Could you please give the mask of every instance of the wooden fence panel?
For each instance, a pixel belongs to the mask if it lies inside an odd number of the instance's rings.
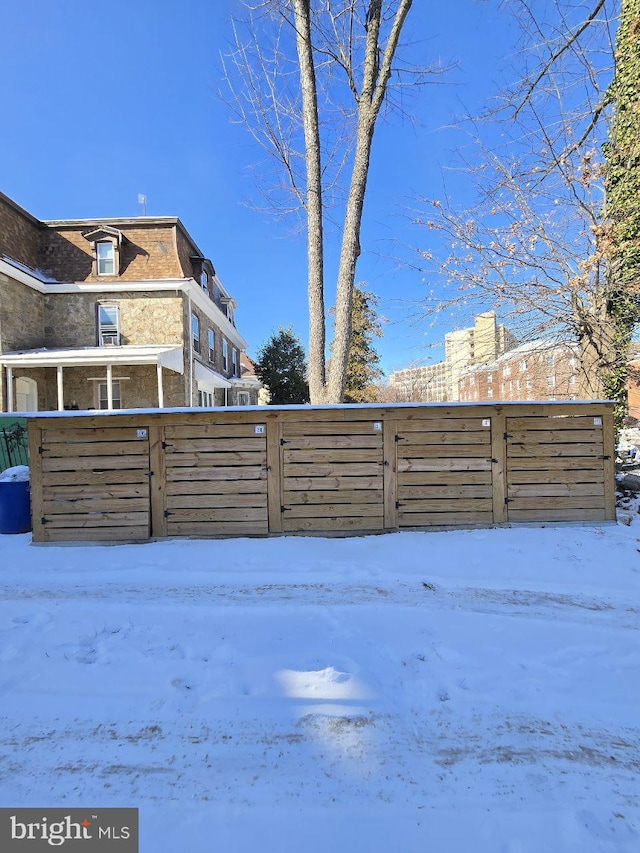
[[[466,526],[478,524],[491,524],[493,520],[491,428],[491,419],[487,417],[468,418],[463,408],[460,418],[441,419],[435,410],[433,420],[398,420],[396,427],[399,528],[403,529],[436,526]]]
[[[282,528],[284,532],[375,531],[384,530],[384,455],[382,421],[353,421],[284,422],[282,426],[282,473],[283,477]]]
[[[204,425],[188,424],[182,425],[166,425],[165,430],[165,463],[167,483],[165,502],[166,536],[215,536],[232,535],[245,536],[266,535],[268,530],[267,485],[267,436],[265,424],[218,424]]]
[[[566,521],[581,520],[605,520],[608,516],[604,486],[604,461],[603,416],[589,417],[560,413],[556,416],[548,415],[506,419],[508,520],[512,522]]]
[[[40,463],[41,492],[38,499],[40,541],[97,540],[146,540],[150,534],[150,476],[148,427],[125,429],[109,427],[98,430],[77,428],[72,430],[41,430],[37,457]]]
[[[30,418],[29,430],[34,541],[129,541],[168,536],[239,536],[290,533],[340,533],[529,522],[596,521],[615,518],[612,404],[586,403],[496,404],[296,408],[106,414]]]

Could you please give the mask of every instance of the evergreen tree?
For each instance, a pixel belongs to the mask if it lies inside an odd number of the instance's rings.
[[[281,328],[266,342],[257,355],[256,374],[270,392],[270,405],[281,405],[307,403],[309,399],[309,391],[306,375],[305,352],[290,327],[286,329]]]
[[[352,324],[352,332],[348,356],[344,401],[350,403],[375,402],[377,398],[374,384],[382,378],[383,374],[379,366],[379,356],[373,345],[373,338],[382,336],[381,325],[376,312],[378,298],[374,293],[367,291],[356,285],[353,291]]]
[[[605,177],[606,197],[606,214],[610,229],[609,268],[609,309],[615,321],[613,348],[615,355],[614,366],[605,384],[606,395],[617,401],[616,418],[619,425],[626,409],[626,389],[627,363],[633,330],[640,318],[640,151],[640,0],[623,0],[619,27],[616,39],[616,73],[609,93],[614,109],[608,143],[605,147],[606,165]]]

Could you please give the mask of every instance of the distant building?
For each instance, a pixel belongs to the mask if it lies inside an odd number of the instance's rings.
[[[458,379],[462,372],[472,365],[489,363],[495,360],[504,353],[517,346],[517,338],[503,325],[497,324],[495,312],[491,311],[476,316],[472,327],[445,334],[445,355],[447,390],[447,400],[460,400]]]
[[[392,373],[390,377],[390,386],[396,393],[399,400],[410,402],[442,402],[459,400],[459,376],[472,365],[489,363],[517,345],[517,341],[513,334],[501,324],[497,324],[495,312],[491,311],[476,316],[474,326],[445,334],[445,361],[430,365],[409,368]]]
[[[442,402],[447,400],[447,387],[445,363],[441,362],[435,364],[401,370],[390,374],[390,385],[398,402]]]
[[[579,369],[580,365],[577,346],[569,343],[553,343],[537,339],[510,350],[491,362],[473,365],[459,372],[457,380],[458,399],[465,402],[480,401],[568,400],[580,398]]]

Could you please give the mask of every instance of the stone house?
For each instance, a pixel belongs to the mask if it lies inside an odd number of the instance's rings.
[[[256,405],[258,401],[259,380],[241,375],[241,353],[248,345],[235,326],[234,311],[236,304],[219,279],[210,260],[204,256],[177,217],[144,217],[92,220],[39,221],[0,192],[0,402],[2,411]]]

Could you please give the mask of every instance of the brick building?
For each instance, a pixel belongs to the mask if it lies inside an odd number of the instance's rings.
[[[247,344],[236,328],[234,318],[235,302],[219,279],[210,260],[204,257],[177,217],[149,217],[41,222],[0,192],[0,402],[2,411],[134,408],[257,404],[260,385],[255,376],[241,377],[241,353]]]
[[[504,353],[494,361],[472,365],[461,371],[458,377],[458,399],[466,402],[477,401],[569,400],[580,398],[579,363],[576,347],[569,344],[560,344],[539,340],[521,345]]]

